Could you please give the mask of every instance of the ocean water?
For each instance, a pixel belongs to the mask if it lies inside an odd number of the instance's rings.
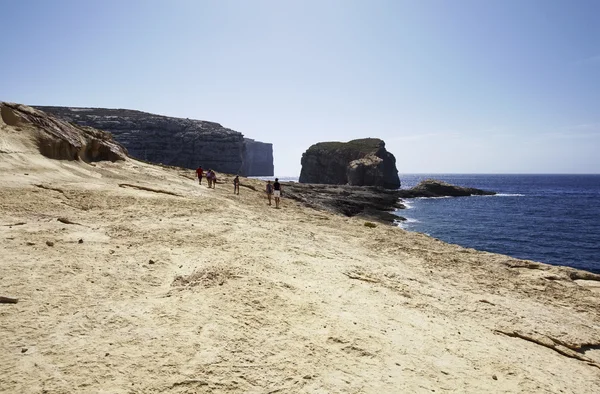
[[[398,210],[397,214],[409,219],[400,226],[406,230],[422,232],[446,242],[468,247],[556,265],[564,265],[600,273],[600,175],[492,175],[408,174],[400,176],[403,189],[412,187],[423,179],[432,178],[458,185],[496,191],[499,195],[450,198],[418,198],[405,200],[408,209]]]

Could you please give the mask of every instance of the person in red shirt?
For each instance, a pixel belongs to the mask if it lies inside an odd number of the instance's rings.
[[[199,179],[199,183],[201,186],[203,175],[203,170],[201,166],[199,166],[196,171],[198,179]]]

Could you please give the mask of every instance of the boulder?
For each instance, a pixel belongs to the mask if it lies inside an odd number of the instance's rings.
[[[323,142],[313,145],[303,154],[301,162],[302,168],[299,181],[303,183],[327,184],[359,186],[377,186],[389,189],[396,189],[400,187],[400,182],[394,156],[386,150],[384,141],[374,138],[368,138],[349,141],[345,143],[341,142]]]
[[[3,122],[25,133],[30,131],[41,154],[49,158],[63,160],[81,160],[89,162],[108,160],[112,161],[123,160],[128,156],[125,148],[114,141],[110,133],[88,127],[72,124],[39,110],[20,104],[0,102],[0,114]]]
[[[75,124],[93,127],[113,133],[115,140],[126,147],[132,157],[149,162],[194,169],[200,165],[206,169],[210,168],[219,172],[249,176],[273,176],[273,164],[272,145],[244,138],[243,134],[224,127],[218,123],[193,119],[169,117],[139,111],[123,109],[52,107],[36,107]]]

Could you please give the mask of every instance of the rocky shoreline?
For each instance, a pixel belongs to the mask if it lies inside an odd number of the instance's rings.
[[[477,195],[495,195],[495,192],[452,185],[441,181],[429,179],[422,182],[410,189],[400,190],[392,190],[379,187],[341,185],[307,184],[292,182],[284,183],[284,196],[298,201],[311,208],[330,211],[350,217],[357,216],[383,223],[393,224],[397,221],[402,221],[406,219],[394,213],[395,210],[405,208],[401,198],[434,197],[457,197]]]

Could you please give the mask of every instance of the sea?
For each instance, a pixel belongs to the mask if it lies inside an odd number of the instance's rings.
[[[398,210],[397,214],[408,219],[399,226],[407,230],[425,233],[443,241],[467,247],[555,265],[564,265],[593,272],[600,273],[600,175],[528,175],[408,174],[400,175],[402,189],[409,188],[428,178],[441,180],[455,185],[478,188],[498,192],[496,196],[479,196],[448,198],[418,198],[405,200],[406,209]]]
[[[467,247],[555,265],[564,265],[593,272],[600,273],[600,175],[564,175],[438,174],[400,174],[402,189],[408,189],[427,179],[438,179],[455,185],[483,189],[498,192],[496,196],[480,196],[445,198],[425,198],[403,199],[406,209],[397,210],[396,214],[408,220],[397,224],[405,230],[424,233],[443,241]],[[298,177],[279,177],[283,181],[298,181]]]

